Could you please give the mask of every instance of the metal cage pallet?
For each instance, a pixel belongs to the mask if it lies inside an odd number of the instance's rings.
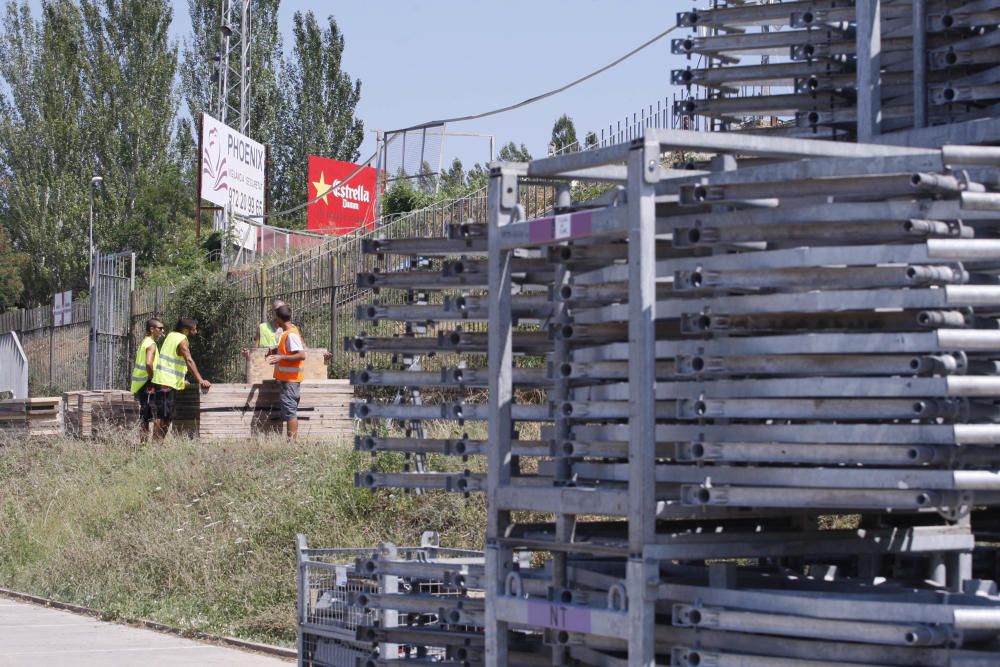
[[[303,535],[297,535],[299,662],[303,667],[367,667],[385,663],[404,664],[411,662],[482,662],[482,592],[483,553],[439,547],[436,533],[424,533],[419,547],[397,547],[389,543],[366,549],[309,549]]]

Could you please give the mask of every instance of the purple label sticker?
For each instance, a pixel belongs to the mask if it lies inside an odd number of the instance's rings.
[[[561,605],[551,603],[528,601],[528,624],[573,632],[590,633],[591,629],[591,609],[583,607]]]
[[[533,244],[564,240],[588,236],[592,233],[592,213],[587,211],[571,214],[567,214],[530,221],[529,226],[529,242]]]

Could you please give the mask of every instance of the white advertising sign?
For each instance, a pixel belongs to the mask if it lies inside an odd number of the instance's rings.
[[[225,209],[236,215],[255,216],[264,214],[265,162],[265,147],[206,114],[202,114],[201,198]]]
[[[61,293],[56,293],[53,297],[53,326],[62,326],[72,324],[72,291],[66,291]]]

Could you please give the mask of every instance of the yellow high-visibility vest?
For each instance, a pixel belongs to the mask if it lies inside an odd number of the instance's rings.
[[[273,348],[278,346],[278,340],[272,327],[268,322],[262,322],[259,326],[259,347],[268,348]]]
[[[188,340],[184,334],[174,331],[167,335],[161,347],[153,379],[154,384],[170,387],[180,391],[184,390],[186,386],[185,378],[187,370],[187,362],[179,355],[178,348],[181,342]]]
[[[153,363],[154,373],[156,368],[159,355],[159,351],[156,346],[155,340],[151,336],[146,336],[142,341],[137,351],[131,378],[131,392],[135,393],[142,389],[149,379],[149,374],[146,363],[146,353],[148,348],[152,346],[154,350],[154,359]]]

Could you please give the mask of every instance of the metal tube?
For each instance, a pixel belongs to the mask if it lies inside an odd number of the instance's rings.
[[[927,121],[927,34],[926,0],[912,0],[913,65],[913,128],[919,128],[926,127]]]

